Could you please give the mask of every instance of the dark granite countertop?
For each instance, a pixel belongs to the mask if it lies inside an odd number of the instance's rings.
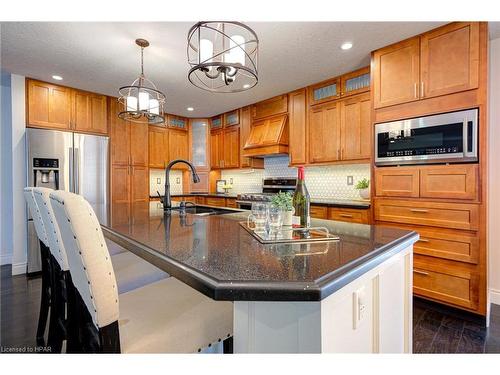
[[[357,200],[335,199],[331,199],[327,198],[323,199],[319,198],[311,198],[311,204],[316,205],[339,207],[351,208],[364,209],[370,208],[371,204],[370,200],[363,200],[361,199]],[[186,194],[174,194],[170,197],[194,197],[198,196],[215,197],[220,197],[225,198],[236,199],[238,195],[232,194],[203,193],[190,193]],[[158,198],[158,195],[151,195],[150,198]]]
[[[106,236],[204,294],[216,300],[317,301],[321,300],[418,240],[417,233],[395,228],[313,219],[312,226],[324,226],[340,237],[340,242],[263,245],[238,224],[248,216],[248,211],[231,214],[210,216],[182,215],[175,211],[165,216],[161,204],[155,201],[131,206],[114,204],[108,215],[99,215]]]

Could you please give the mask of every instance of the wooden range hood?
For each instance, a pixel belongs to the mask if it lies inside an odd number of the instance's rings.
[[[286,113],[273,116],[253,122],[250,133],[244,147],[243,156],[248,157],[262,157],[271,155],[288,154],[289,150],[288,146],[289,142],[288,115]]]

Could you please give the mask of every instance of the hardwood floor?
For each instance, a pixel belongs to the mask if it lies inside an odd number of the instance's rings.
[[[472,314],[420,299],[414,298],[413,349],[414,353],[500,353],[500,306],[494,304],[492,309],[490,327],[486,329],[484,319]],[[29,278],[23,275],[11,276],[11,266],[1,266],[0,273],[0,318],[1,322],[0,341],[0,352],[37,352],[35,340],[38,318],[41,288],[41,277]]]

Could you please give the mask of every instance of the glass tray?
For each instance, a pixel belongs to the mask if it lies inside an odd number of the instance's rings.
[[[324,227],[296,228],[284,227],[276,235],[265,232],[255,232],[254,229],[249,227],[246,222],[240,222],[238,223],[262,244],[291,243],[327,242],[334,241],[339,241],[341,237],[330,233],[328,229]]]

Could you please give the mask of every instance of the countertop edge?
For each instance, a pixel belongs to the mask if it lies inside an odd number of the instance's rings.
[[[284,283],[264,281],[220,281],[154,250],[130,238],[102,225],[103,231],[108,238],[200,292],[215,300],[242,301],[300,301],[319,302],[359,277],[403,250],[420,238],[417,232],[412,231],[403,236],[348,264],[317,280],[309,282],[288,282]]]

